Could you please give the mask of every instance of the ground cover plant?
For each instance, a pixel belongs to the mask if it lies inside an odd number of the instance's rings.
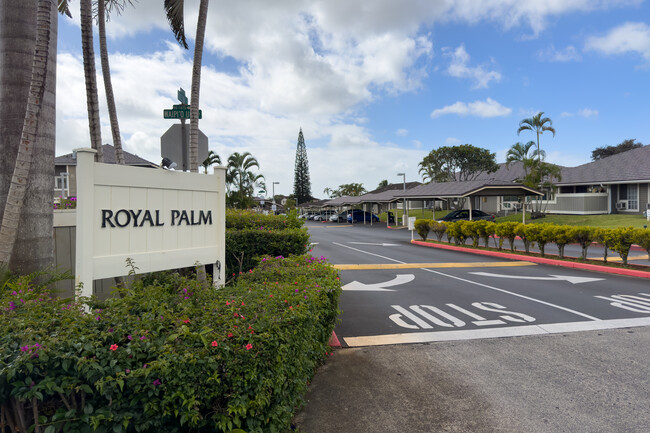
[[[143,277],[107,301],[86,300],[87,306],[57,297],[28,277],[13,278],[6,281],[0,292],[0,432],[168,432],[229,432],[239,427],[247,432],[287,432],[294,409],[298,406],[317,365],[329,353],[327,344],[336,320],[338,299],[341,289],[336,272],[321,258],[304,256],[262,258],[258,267],[241,276],[236,283],[223,289],[203,288],[196,280],[171,273]]]

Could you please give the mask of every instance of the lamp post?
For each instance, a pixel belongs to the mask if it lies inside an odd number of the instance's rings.
[[[275,196],[274,189],[275,185],[281,183],[279,182],[272,182],[272,195],[273,193],[272,199],[272,201],[275,205]]]
[[[406,225],[406,218],[408,218],[408,212],[406,199],[404,196],[403,201],[403,205],[404,211],[403,218],[403,225]],[[401,172],[403,173],[397,173],[397,176],[403,176],[403,191],[406,191],[405,172]],[[405,214],[406,217],[404,217]]]

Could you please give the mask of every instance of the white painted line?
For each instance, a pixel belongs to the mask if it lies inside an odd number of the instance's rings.
[[[518,294],[507,290],[498,288],[484,284],[458,277],[430,269],[426,268],[419,268],[425,271],[433,273],[443,276],[490,289],[525,299],[538,303],[565,311],[592,320],[597,321],[602,320],[595,317],[561,306],[537,299],[523,295]],[[377,254],[365,251],[342,244],[334,242],[333,244],[359,252],[378,257],[397,263],[406,263],[401,261]]]
[[[650,316],[641,318],[619,319],[561,323],[538,325],[529,325],[487,329],[447,331],[433,331],[354,337],[342,338],[349,347],[356,347],[399,344],[406,344],[464,340],[498,338],[519,336],[552,334],[598,330],[650,326]]]

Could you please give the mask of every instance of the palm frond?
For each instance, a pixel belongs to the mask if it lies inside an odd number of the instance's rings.
[[[186,40],[184,26],[184,0],[165,0],[164,3],[165,13],[171,29],[178,43],[186,49],[189,49]]]

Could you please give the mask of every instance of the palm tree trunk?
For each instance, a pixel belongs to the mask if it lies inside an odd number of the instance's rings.
[[[96,158],[97,162],[103,162],[103,152],[101,140],[101,128],[99,116],[99,109],[95,63],[92,27],[92,9],[91,0],[80,0],[80,11],[84,73],[85,78],[89,124],[91,147],[97,151]]]
[[[117,164],[125,164],[117,115],[113,89],[110,73],[110,67],[107,46],[105,26],[106,22],[105,17],[105,0],[98,0],[98,22],[100,49],[100,55],[103,79],[107,102],[107,106],[110,120],[111,129],[116,156]]]
[[[198,114],[202,57],[206,24],[207,24],[207,13],[209,4],[209,0],[201,0],[199,10],[195,43],[191,90],[190,119],[190,172],[198,172],[198,144],[199,132],[198,128],[199,118]]]
[[[0,199],[0,209],[2,213],[0,232],[0,262],[8,265],[10,270],[19,273],[30,273],[53,264],[52,208],[55,140],[55,109],[57,6],[53,0],[33,0],[18,2],[0,2],[0,55],[3,59],[0,71],[0,106],[12,105],[12,109],[2,111],[17,111],[23,118],[18,140],[11,116],[0,116],[0,131],[5,142],[3,148],[5,152],[2,168],[2,195]],[[4,181],[10,174],[12,178],[8,186]]]

